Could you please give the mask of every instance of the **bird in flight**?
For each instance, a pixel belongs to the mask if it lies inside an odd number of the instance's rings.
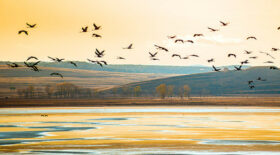
[[[134,49],[132,48],[133,44],[131,44],[127,47],[123,48],[124,49]]]
[[[274,66],[270,66],[269,69],[274,70],[278,70],[278,68]]]
[[[236,58],[236,54],[229,53],[228,56],[229,57],[233,56],[234,57]]]
[[[181,60],[181,56],[178,54],[173,54],[172,57],[176,57],[175,56],[180,58]]]
[[[107,62],[105,61],[96,61],[88,59],[87,59],[89,62],[97,64],[101,66],[102,68],[104,63],[105,66],[106,64],[107,66]],[[103,64],[102,65],[102,63],[103,63]]]
[[[248,64],[250,62],[247,60],[243,61],[242,60],[241,64]]]
[[[261,77],[258,77],[257,80],[262,81],[266,81],[266,79],[262,79]]]
[[[222,69],[217,68],[213,65],[212,64],[212,69],[213,67],[214,71],[218,72]]]
[[[94,25],[94,30],[98,30],[102,27],[101,26],[97,26],[94,22],[93,27]]]
[[[253,80],[249,80],[251,81],[248,81],[248,85],[252,84],[253,82]]]
[[[273,48],[270,50],[275,51],[276,51],[280,50],[279,48]]]
[[[160,60],[157,58],[151,58],[151,60]]]
[[[30,59],[34,59],[38,60],[38,58],[34,56],[29,56],[26,61],[29,61]]]
[[[208,27],[208,28],[211,32],[215,32],[220,30],[216,29]]]
[[[32,24],[34,25],[27,23],[25,24],[29,27],[27,28],[35,28],[36,24]]]
[[[76,68],[77,66],[77,64],[75,62],[71,61],[69,61],[69,63],[75,66]]]
[[[278,27],[277,30],[280,30],[280,27]]]
[[[272,61],[266,61],[263,63],[275,63]]]
[[[275,59],[273,56],[266,52],[258,52],[261,53],[266,54],[266,55],[271,57],[271,58]]]
[[[104,50],[100,52],[96,47],[96,49],[95,53],[98,58],[100,58],[104,56],[104,54],[105,50]]]
[[[255,88],[255,86],[253,85],[249,85],[250,90],[251,89]]]
[[[194,34],[193,37],[197,37],[204,36],[203,34]]]
[[[242,69],[241,70],[242,66],[241,64],[239,67],[235,66],[234,67],[236,71],[241,71]]]
[[[49,75],[54,76],[61,76],[59,77],[63,78],[63,75],[59,73],[55,72],[54,72]]]
[[[6,64],[10,67],[14,68],[21,67],[21,66],[16,63],[14,63],[8,64],[8,63]]]
[[[88,26],[83,27],[81,28],[82,30],[82,32],[87,32],[88,30]]]
[[[176,38],[176,35],[172,35],[174,36],[167,36],[168,39],[172,39]]]
[[[247,40],[252,39],[257,40],[257,38],[253,36],[250,36],[246,38]]]
[[[194,54],[188,56],[199,57],[198,55]]]
[[[19,32],[18,30],[18,34],[24,33],[24,34],[28,35],[28,31],[24,30],[20,30]]]
[[[173,42],[177,43],[178,42],[184,43],[184,40],[180,39],[177,39]]]
[[[194,43],[194,41],[192,40],[187,40],[184,42]]]
[[[99,38],[103,37],[102,36],[98,34],[94,33],[93,32],[92,37]]]
[[[149,51],[150,57],[155,57],[156,56],[158,52],[154,53],[154,54],[150,52]]]
[[[39,61],[38,61],[34,63],[30,63],[24,62],[24,63],[26,67],[32,67],[37,65],[41,62]]]
[[[214,59],[212,58],[206,61],[209,62],[207,63],[214,62]]]
[[[53,61],[57,62],[61,62],[65,59],[64,58],[60,59],[61,58],[53,58],[49,56],[47,57]]]
[[[245,50],[245,52],[244,50],[245,54],[251,54],[252,52],[253,51],[249,51]]]
[[[164,47],[156,45],[154,45],[157,49],[162,50],[168,52],[168,49]]]
[[[221,26],[226,26],[230,23],[226,23],[222,21],[219,22],[223,25]]]
[[[258,57],[256,56],[253,56],[248,58],[252,59],[256,59]]]
[[[117,57],[117,59],[125,60],[125,58],[123,57],[119,57],[121,56]]]

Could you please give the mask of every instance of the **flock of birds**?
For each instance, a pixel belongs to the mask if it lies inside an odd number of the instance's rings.
[[[38,58],[34,56],[30,56],[24,61],[24,65],[34,71],[39,72],[38,63],[39,65],[40,61],[34,62],[32,63],[27,61],[34,59],[34,60],[38,60]],[[174,41],[174,43],[188,43],[193,44],[196,43],[192,40],[186,40],[178,38],[177,38],[176,34],[171,36],[167,36],[168,39]],[[101,34],[96,33],[101,29],[101,26],[99,26],[94,23],[93,24],[93,30],[92,37],[97,38],[102,38]],[[179,54],[174,53],[176,54],[172,54],[172,58],[176,57],[180,59],[191,59],[189,58],[194,57],[198,58],[200,56],[196,54],[192,54],[184,57]],[[87,59],[88,62],[96,64],[102,67],[107,64],[107,62],[103,60],[97,60]],[[241,71],[244,64],[248,64],[249,60],[247,59],[245,60],[240,62],[240,65],[233,67],[237,71]],[[102,58],[105,54],[105,50],[103,50],[95,49],[95,54],[97,58]],[[159,51],[163,51],[168,52],[170,51],[166,47],[157,45],[155,43],[154,47]],[[62,58],[58,58],[48,57],[51,61],[59,63],[64,61],[66,60]],[[150,58],[152,60],[161,60],[156,57],[158,53],[158,52],[153,53],[149,52]],[[89,32],[89,28],[88,26],[84,26],[83,28],[82,26],[80,33],[85,33]],[[249,88],[251,89],[255,88],[254,81],[254,80],[249,80],[248,83]],[[258,52],[265,55],[273,59],[276,59],[270,53],[266,52]],[[19,64],[15,63],[6,64],[13,68],[21,67]],[[28,29],[33,29],[35,28],[37,24],[32,24],[26,23]],[[231,23],[227,22],[219,21],[221,25],[221,27],[225,27],[229,25]],[[22,34],[29,35],[29,32],[26,30],[19,30],[18,33],[20,35]],[[55,72],[49,74],[52,76],[58,76],[62,78],[63,78],[63,75],[59,73]],[[237,55],[233,53],[228,53],[227,57],[230,58],[237,58]],[[200,37],[204,37],[204,35],[205,34],[197,33],[193,35],[193,38]],[[133,45],[132,42],[129,46],[122,48],[125,50],[129,50],[133,49]],[[207,27],[210,32],[215,32],[219,31],[219,29],[208,27]],[[212,65],[213,71],[220,72],[222,69]],[[248,40],[256,40],[258,39],[254,36],[249,36],[245,39]],[[245,50],[244,54],[250,55],[254,52]],[[72,61],[66,61],[76,67],[78,67],[76,63]],[[207,60],[208,63],[212,63],[216,61],[212,58]],[[270,51],[280,51],[280,49],[272,47]],[[259,77],[255,80],[262,81],[266,81],[267,80],[260,77]],[[269,69],[276,70],[278,70],[278,68],[274,66],[270,66]],[[255,56],[250,56],[249,59],[256,59],[259,57]],[[119,56],[116,58],[121,60],[126,59],[123,57]],[[268,63],[270,64],[274,63],[274,62],[270,60],[263,63]],[[277,30],[280,30],[280,27],[278,27]]]

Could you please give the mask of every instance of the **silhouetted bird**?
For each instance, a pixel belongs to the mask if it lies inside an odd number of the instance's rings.
[[[218,72],[222,69],[217,68],[213,65],[212,64],[212,68],[215,69],[213,70]]]
[[[279,48],[272,48],[272,51],[276,51],[280,50]]]
[[[154,53],[154,54],[149,52],[150,56],[151,57],[155,57],[156,56],[158,52]]]
[[[275,63],[272,61],[266,61],[263,63]]]
[[[195,42],[191,40],[186,40],[185,42],[193,43]]]
[[[175,56],[180,58],[181,60],[181,56],[178,54],[173,54],[172,57],[176,57]]]
[[[41,62],[39,61],[38,61],[34,63],[30,63],[24,62],[24,63],[26,67],[33,67],[39,64]]]
[[[96,51],[95,52],[96,56],[100,58],[104,56],[104,54],[105,50],[104,50],[100,52],[96,47]]]
[[[173,42],[177,43],[178,42],[184,43],[184,40],[180,39],[177,39]]]
[[[172,36],[167,36],[168,39],[172,39],[176,38],[176,35]]]
[[[75,62],[71,61],[69,61],[69,63],[75,66],[76,68],[77,66],[77,64]]]
[[[233,56],[234,57],[236,58],[236,54],[229,53],[228,56],[229,57]]]
[[[53,58],[49,56],[47,57],[49,58],[53,61],[57,62],[61,62],[65,59],[61,58],[63,59],[57,58]]]
[[[94,33],[93,32],[92,37],[101,38],[102,36],[98,34]]]
[[[93,27],[94,25],[94,30],[98,30],[102,27],[101,26],[97,26],[94,22]]]
[[[279,27],[276,29],[280,30],[280,27]]]
[[[209,62],[207,63],[214,62],[214,59],[212,58],[206,61]]]
[[[251,85],[249,85],[250,90],[251,89],[255,88],[255,86]]]
[[[80,28],[82,29],[82,32],[87,32],[88,30],[88,26]]]
[[[249,80],[251,81],[248,81],[248,85],[252,84],[253,82],[253,80]]]
[[[253,52],[245,50],[245,52],[244,50],[245,54],[251,54]]]
[[[274,66],[270,66],[269,69],[274,70],[278,70],[278,68]]]
[[[220,30],[216,29],[208,27],[208,28],[211,32],[215,32]]]
[[[124,49],[134,49],[132,48],[133,44],[131,44],[127,47],[123,48]]]
[[[105,65],[108,65],[106,61],[99,61],[101,62]]]
[[[256,59],[258,57],[256,56],[253,56],[248,58],[252,59]]]
[[[167,53],[168,51],[168,49],[164,47],[156,45],[154,45],[157,49],[166,51]]]
[[[30,59],[34,59],[38,60],[38,58],[34,56],[29,56],[26,61],[29,61]]]
[[[157,58],[151,58],[151,60],[160,60]]]
[[[24,34],[28,35],[28,31],[24,30],[21,30],[17,32],[19,33],[17,34],[26,33]]]
[[[258,52],[261,53],[266,54],[266,55],[271,57],[271,58],[275,59],[273,56],[266,52]]]
[[[181,58],[183,59],[188,59],[190,57],[187,56],[185,57]]]
[[[252,39],[257,40],[257,38],[253,36],[250,36],[246,38],[247,40]]]
[[[242,60],[241,64],[248,64],[250,62],[247,60],[243,61]]]
[[[234,67],[236,71],[238,71],[242,70],[241,67],[242,69],[242,65],[238,66],[240,67],[234,66]]]
[[[198,55],[194,54],[188,56],[196,57],[200,57]]]
[[[94,60],[87,59],[90,62],[100,65],[101,67],[103,67],[103,64],[105,65],[107,65],[107,62],[106,61],[94,61]],[[102,63],[104,63],[102,64]]]
[[[222,21],[219,22],[223,25],[221,26],[226,26],[230,23],[226,23]]]
[[[30,25],[32,24],[27,23],[25,24],[29,27],[27,28],[35,28],[36,24]]]
[[[117,57],[117,59],[121,59],[124,60],[126,58],[121,57]]]
[[[55,72],[50,74],[52,76],[61,76],[59,77],[63,78],[63,75],[59,73]]]
[[[194,34],[193,37],[205,36],[203,34]]]
[[[8,64],[8,63],[6,64],[10,67],[14,68],[21,67],[21,66],[16,63],[14,63]]]

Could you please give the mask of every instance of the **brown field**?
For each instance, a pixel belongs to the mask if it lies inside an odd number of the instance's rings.
[[[0,107],[59,107],[72,106],[76,107],[83,106],[172,106],[176,105],[191,106],[197,105],[198,106],[207,106],[211,105],[216,106],[276,106],[280,106],[280,97],[193,97],[189,99],[170,98],[166,99],[150,98],[123,98],[109,99],[111,98],[103,99],[0,99]]]

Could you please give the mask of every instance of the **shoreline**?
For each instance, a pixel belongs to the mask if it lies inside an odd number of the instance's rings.
[[[197,97],[193,97],[189,99],[169,98],[165,99],[153,98],[122,98],[90,99],[0,99],[0,108],[33,107],[88,107],[121,106],[180,106],[250,106],[273,107],[280,107],[280,97],[201,97],[203,98]]]

